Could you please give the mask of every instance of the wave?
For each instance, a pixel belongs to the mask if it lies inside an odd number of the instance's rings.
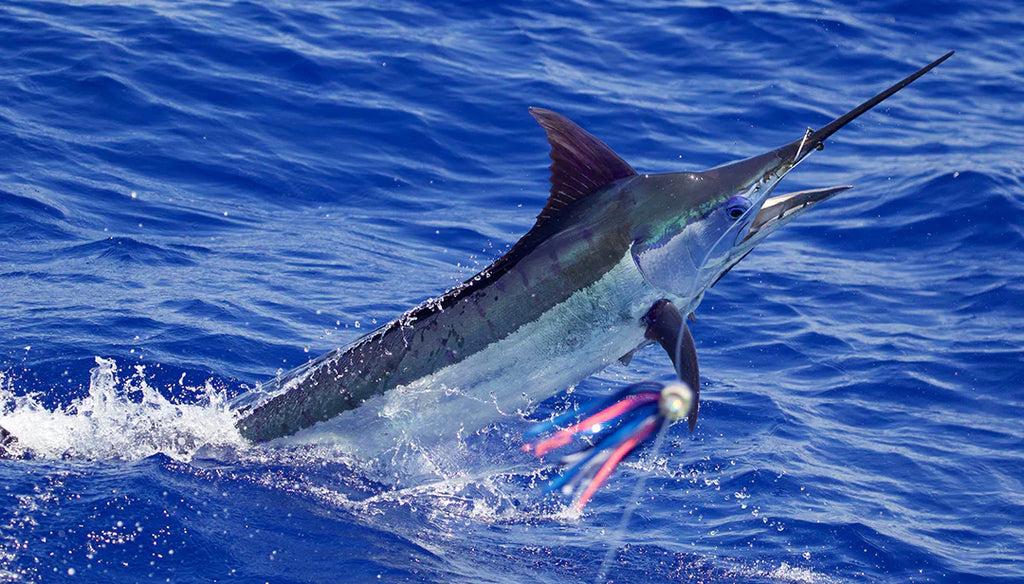
[[[182,375],[179,391],[194,396],[189,402],[170,400],[148,383],[144,365],[135,366],[129,375],[122,377],[115,360],[96,357],[96,366],[91,370],[87,394],[57,408],[47,408],[42,399],[29,394],[18,395],[18,379],[9,372],[0,372],[0,425],[16,436],[19,442],[13,447],[16,454],[45,459],[104,460],[137,461],[159,453],[186,462],[203,448],[214,446],[245,447],[245,442],[234,429],[234,416],[228,408],[225,392],[209,383],[199,386],[186,386]]]

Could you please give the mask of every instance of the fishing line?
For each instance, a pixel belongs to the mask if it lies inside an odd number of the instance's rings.
[[[598,584],[607,584],[606,577],[610,564],[614,561],[618,546],[622,541],[635,507],[639,506],[641,493],[645,486],[648,476],[645,472],[638,480],[629,498],[630,504],[624,511],[618,525],[611,538],[608,542],[609,546],[594,582]],[[670,423],[664,423],[657,433],[652,450],[655,461],[661,453],[661,448]]]

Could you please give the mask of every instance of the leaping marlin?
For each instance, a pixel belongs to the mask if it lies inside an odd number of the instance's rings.
[[[835,132],[951,57],[952,51],[816,131],[810,130],[789,144],[760,155],[700,172],[638,173],[604,143],[554,111],[534,107],[529,111],[544,129],[551,147],[550,197],[531,230],[493,264],[441,296],[428,301],[346,347],[336,349],[237,398],[238,431],[250,441],[261,442],[291,435],[355,410],[373,409],[369,422],[352,417],[357,432],[376,432],[375,420],[407,420],[391,429],[396,435],[417,426],[455,427],[467,434],[492,423],[496,415],[548,397],[652,343],[663,345],[682,380],[696,393],[700,386],[694,341],[682,315],[692,315],[708,289],[767,236],[813,206],[850,187],[838,186],[772,196],[777,183]],[[685,414],[692,432],[700,401],[694,398]]]
[[[648,344],[659,343],[668,353],[680,378],[695,394],[682,413],[692,430],[697,419],[700,385],[694,341],[682,315],[692,315],[708,289],[767,236],[813,206],[850,187],[838,186],[772,196],[779,181],[835,132],[952,56],[952,51],[821,128],[810,130],[794,142],[760,155],[700,172],[638,173],[604,143],[554,111],[534,107],[529,111],[544,129],[551,147],[550,197],[531,230],[508,251],[480,273],[347,346],[329,352],[236,398],[237,430],[251,442],[264,442],[298,433],[339,432],[365,443],[369,435],[379,449],[416,432],[420,438],[453,430],[466,434],[487,426],[499,415],[551,396]],[[4,432],[0,441],[0,457],[14,442]]]

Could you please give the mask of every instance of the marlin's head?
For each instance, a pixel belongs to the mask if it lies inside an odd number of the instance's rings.
[[[815,205],[850,187],[838,186],[777,195],[773,194],[778,183],[810,153],[823,148],[824,140],[854,119],[894,94],[951,56],[952,51],[818,130],[809,129],[799,140],[763,154],[700,172],[636,175],[628,187],[637,205],[633,226],[633,259],[648,283],[692,307],[698,303],[704,292],[752,250],[765,237]]]
[[[820,144],[809,146],[802,140],[762,155],[703,171],[638,176],[634,190],[638,206],[644,208],[641,220],[634,223],[634,243],[632,251],[635,262],[648,283],[684,301],[697,298],[726,273],[768,235],[815,205],[850,187],[840,186],[774,196],[775,187],[793,168]]]

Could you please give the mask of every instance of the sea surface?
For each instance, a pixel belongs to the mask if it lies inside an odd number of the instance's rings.
[[[0,582],[478,583],[671,582],[714,583],[1024,583],[1024,12],[1015,1],[702,3],[624,0],[609,2],[12,1],[0,6],[0,425],[17,434],[28,458],[0,461]],[[247,446],[234,431],[226,401],[257,383],[362,335],[483,269],[528,230],[547,198],[548,145],[526,108],[554,108],[601,138],[642,173],[704,169],[788,143],[954,48],[957,55],[842,131],[783,182],[780,191],[843,184],[856,185],[773,235],[708,293],[692,327],[701,360],[703,406],[695,433],[674,425],[662,445],[628,461],[581,514],[542,487],[552,470],[517,450],[518,439],[531,422],[643,379],[669,381],[673,374],[665,354],[652,347],[527,411],[511,412],[483,432],[425,454],[469,460],[460,473],[414,484],[380,479],[339,447]]]

